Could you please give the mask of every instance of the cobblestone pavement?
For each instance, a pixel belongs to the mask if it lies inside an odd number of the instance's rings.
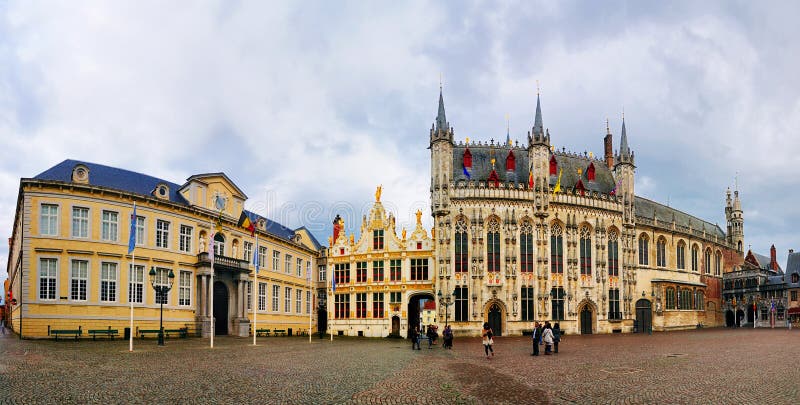
[[[0,403],[38,404],[43,403],[343,403],[370,404],[419,403],[612,403],[787,404],[800,402],[799,330],[706,329],[702,330],[636,335],[565,336],[558,355],[533,357],[528,337],[497,337],[494,357],[486,359],[478,338],[456,338],[453,351],[436,346],[413,352],[406,340],[335,337],[334,341],[293,337],[259,338],[259,346],[252,346],[252,338],[216,338],[214,350],[209,348],[207,339],[169,339],[165,347],[157,347],[155,340],[135,340],[133,353],[128,352],[128,341],[82,341],[20,340],[12,335],[0,336]]]

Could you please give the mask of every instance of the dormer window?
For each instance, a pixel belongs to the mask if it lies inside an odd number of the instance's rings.
[[[88,184],[89,182],[89,171],[88,167],[82,164],[78,164],[73,168],[72,177],[72,181],[77,183]]]
[[[464,168],[468,168],[468,169],[472,167],[472,156],[470,151],[469,148],[466,148],[463,155],[463,164]]]
[[[513,151],[509,151],[509,153],[506,159],[506,171],[515,171],[515,157],[513,153]]]
[[[153,195],[161,199],[169,199],[169,196],[170,192],[169,187],[165,184],[161,183],[156,186],[156,187],[153,192]]]
[[[586,172],[588,181],[592,182],[595,181],[595,168],[593,162],[592,162],[587,169],[587,171]]]
[[[576,190],[580,192],[581,196],[584,196],[585,194],[585,188],[581,179],[579,179],[575,187]]]
[[[793,273],[791,276],[791,281],[792,283],[796,283],[800,282],[800,275],[797,273]]]
[[[558,171],[557,162],[555,156],[556,155],[551,155],[551,158],[549,164],[549,173],[552,177],[553,176],[557,175]]]

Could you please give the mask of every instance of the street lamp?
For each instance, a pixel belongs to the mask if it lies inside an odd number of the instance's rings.
[[[158,346],[164,346],[163,310],[163,306],[167,293],[171,290],[174,280],[174,274],[172,270],[169,271],[166,284],[163,283],[162,277],[157,277],[157,273],[155,267],[152,267],[149,273],[151,284],[156,293],[156,298],[160,303],[160,321],[158,337]]]
[[[453,304],[452,298],[452,294],[448,292],[444,297],[440,289],[437,294],[438,296],[440,305],[444,306],[446,310],[445,321],[445,326],[447,327],[448,325],[449,311],[449,306]]]

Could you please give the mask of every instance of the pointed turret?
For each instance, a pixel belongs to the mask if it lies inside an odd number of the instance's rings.
[[[440,94],[439,99],[438,112],[436,120],[436,131],[442,130],[447,131],[449,125],[446,119],[444,103],[443,98],[442,88],[440,86]]]
[[[616,160],[617,164],[622,163],[627,163],[633,165],[635,157],[634,153],[629,149],[628,143],[625,122],[624,114],[623,114],[621,134],[621,142],[618,157],[617,155]]]
[[[543,130],[542,113],[541,114],[540,99],[539,94],[537,94],[537,102],[533,129],[533,133],[534,137],[539,136],[544,136]]]

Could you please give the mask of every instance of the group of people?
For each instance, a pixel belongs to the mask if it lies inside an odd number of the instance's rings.
[[[550,355],[559,351],[559,344],[562,333],[558,322],[551,326],[549,320],[543,323],[535,322],[532,334],[533,352],[530,356],[538,356],[540,353],[539,345],[545,345],[544,355]],[[494,356],[493,343],[494,332],[487,321],[483,326],[481,334],[485,354],[487,359]],[[448,324],[443,331],[443,348],[452,349],[453,335],[452,330]],[[435,345],[438,338],[437,327],[434,325],[428,325],[426,335],[429,341],[429,348],[433,345]],[[412,349],[420,350],[420,341],[421,335],[419,327],[415,327],[411,337],[412,343]]]
[[[537,356],[540,354],[540,350],[539,346],[543,344],[545,347],[545,355],[550,355],[553,353],[558,353],[559,344],[561,337],[561,332],[559,323],[555,323],[552,327],[549,321],[545,321],[543,325],[538,322],[535,322],[532,336],[533,352],[530,356]]]

